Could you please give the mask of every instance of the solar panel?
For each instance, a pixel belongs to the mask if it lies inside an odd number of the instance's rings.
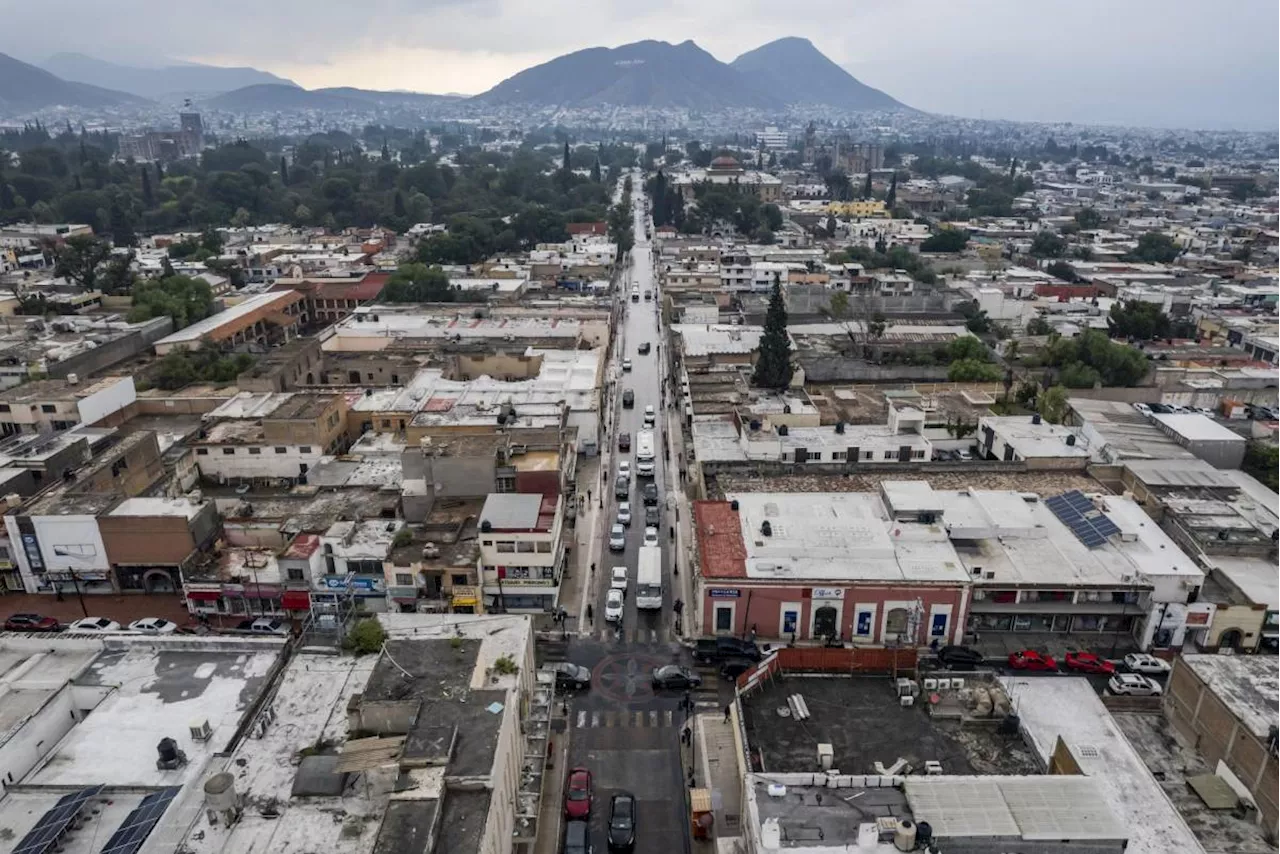
[[[49,810],[13,850],[13,854],[44,854],[51,850],[81,810],[86,802],[100,793],[104,786],[98,785],[84,788],[59,799],[53,808]]]
[[[147,795],[126,819],[110,838],[100,854],[134,854],[139,850],[146,838],[181,788],[175,786]]]
[[[1045,501],[1046,506],[1089,548],[1095,548],[1105,544],[1110,536],[1120,533],[1120,529],[1103,513],[1096,508],[1088,497],[1078,490],[1072,490],[1060,495],[1051,497]]]

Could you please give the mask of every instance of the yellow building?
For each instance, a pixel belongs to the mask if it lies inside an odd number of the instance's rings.
[[[883,201],[877,200],[858,200],[860,201],[833,202],[828,205],[827,212],[836,216],[851,219],[880,218],[886,218],[890,215],[886,209]]]

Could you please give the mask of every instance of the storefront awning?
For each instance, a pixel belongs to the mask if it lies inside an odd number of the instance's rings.
[[[475,607],[478,603],[478,598],[474,596],[461,595],[452,597],[451,604],[454,607]]]
[[[185,595],[188,600],[197,601],[217,601],[221,596],[220,591],[186,591]]]
[[[310,594],[306,591],[284,591],[282,598],[282,607],[286,610],[306,610],[310,608]]]

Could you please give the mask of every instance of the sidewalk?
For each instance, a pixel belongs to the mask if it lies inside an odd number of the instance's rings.
[[[65,624],[88,616],[109,618],[124,625],[145,617],[161,617],[182,625],[195,622],[193,617],[181,603],[176,593],[120,595],[83,594],[83,607],[74,593],[65,594],[61,602],[53,594],[8,593],[0,597],[0,618],[16,613],[36,613],[53,617]]]
[[[563,716],[552,716],[550,760],[553,766],[545,770],[539,810],[537,837],[533,846],[533,854],[560,854],[563,812],[562,801],[568,762],[569,733]]]
[[[714,835],[716,839],[741,837],[741,790],[744,771],[741,766],[741,759],[734,736],[734,730],[738,725],[738,707],[735,701],[730,721],[726,723],[721,713],[704,713],[696,717],[695,736],[698,752],[695,780],[697,786],[711,789],[713,810],[715,815]]]

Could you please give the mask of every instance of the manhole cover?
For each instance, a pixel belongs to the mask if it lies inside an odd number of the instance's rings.
[[[784,706],[782,707],[778,707],[776,711],[779,717],[791,717],[791,712],[790,707]]]

